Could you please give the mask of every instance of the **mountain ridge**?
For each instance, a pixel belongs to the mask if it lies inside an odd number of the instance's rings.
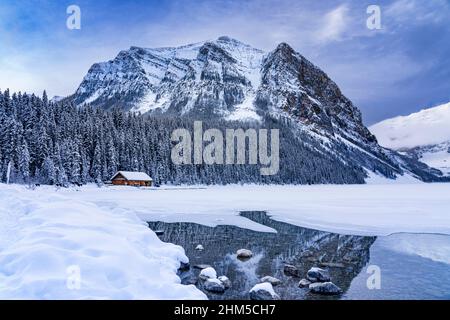
[[[431,181],[440,173],[377,144],[377,139],[363,124],[360,110],[343,94],[335,82],[324,72],[286,43],[280,43],[273,51],[265,52],[226,36],[217,39],[182,46],[151,49],[135,47],[120,52],[112,61],[93,64],[72,98],[76,105],[88,104],[105,109],[121,108],[128,111],[144,113],[155,116],[162,115],[207,119],[216,118],[228,121],[264,122],[267,117],[290,123],[293,131],[305,133],[315,141],[312,148],[327,153],[329,157],[336,157],[341,161],[392,178],[399,175],[410,174],[425,181]]]

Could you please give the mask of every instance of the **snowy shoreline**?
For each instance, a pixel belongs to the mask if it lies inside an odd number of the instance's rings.
[[[120,209],[104,210],[94,204],[53,193],[46,187],[32,191],[23,186],[12,186],[0,185],[0,299],[206,299],[206,296],[192,285],[182,285],[179,278],[176,274],[181,262],[189,262],[182,247],[162,242],[138,217]]]

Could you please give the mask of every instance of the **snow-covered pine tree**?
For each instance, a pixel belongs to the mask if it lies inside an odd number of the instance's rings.
[[[18,173],[22,181],[27,183],[29,182],[30,174],[30,155],[29,153],[27,144],[25,140],[23,140],[18,150]]]
[[[41,178],[41,182],[47,184],[51,185],[56,184],[57,180],[57,174],[55,166],[52,157],[48,156],[44,159],[42,170],[41,173],[42,174]]]

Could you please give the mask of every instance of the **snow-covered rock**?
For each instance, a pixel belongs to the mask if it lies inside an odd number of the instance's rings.
[[[317,282],[309,285],[309,289],[314,293],[326,295],[335,295],[340,294],[342,293],[342,289],[335,285],[334,283],[330,282]]]
[[[247,249],[239,249],[236,253],[238,258],[243,259],[248,259],[252,257],[253,255],[252,251],[251,251]]]
[[[223,293],[225,290],[225,286],[221,280],[214,278],[209,278],[211,279],[207,279],[203,284],[205,290],[216,293]]]
[[[271,276],[266,276],[262,278],[261,277],[261,281],[262,283],[267,282],[271,284],[273,286],[275,286],[281,284],[282,282],[281,280]]]
[[[229,278],[225,276],[222,276],[218,277],[218,280],[220,280],[224,286],[226,290],[227,289],[229,288],[233,285],[232,284]]]
[[[301,281],[300,279],[298,286],[302,288],[309,287],[309,286],[311,283],[312,282],[306,279],[302,279]]]
[[[217,274],[215,269],[211,267],[207,267],[207,268],[201,270],[200,275],[199,273],[199,278],[203,280],[210,279],[215,279],[217,278]]]
[[[201,251],[205,249],[204,248],[203,245],[200,244],[196,246],[195,250]]]
[[[287,275],[295,277],[299,277],[299,272],[298,268],[292,265],[287,264],[287,265],[284,266],[284,273]]]
[[[327,282],[331,280],[330,276],[328,271],[317,267],[312,267],[307,273],[307,279],[312,282]]]
[[[254,286],[250,291],[250,299],[253,300],[279,300],[280,298],[275,292],[271,284],[267,282],[263,283],[261,283]]]

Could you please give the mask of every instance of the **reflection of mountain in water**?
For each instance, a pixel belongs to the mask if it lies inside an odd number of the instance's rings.
[[[165,231],[160,237],[163,241],[179,244],[184,248],[192,266],[199,264],[208,264],[214,267],[219,275],[227,275],[233,283],[232,288],[228,290],[222,295],[207,293],[210,299],[248,299],[248,292],[263,276],[270,275],[284,281],[281,285],[275,287],[275,291],[279,294],[282,299],[316,299],[321,297],[309,293],[306,289],[298,288],[299,279],[288,276],[283,273],[284,264],[293,264],[299,269],[300,275],[304,276],[310,267],[319,266],[329,269],[333,282],[346,291],[349,287],[352,280],[369,260],[369,249],[376,237],[348,236],[303,228],[272,220],[263,212],[244,212],[240,215],[277,230],[277,233],[267,233],[254,231],[231,226],[225,226],[209,227],[192,223],[173,223],[149,222],[150,229]],[[199,270],[192,267],[189,271],[180,273],[183,283],[193,283],[198,276]],[[255,254],[250,260],[242,261],[236,258],[236,251],[242,248],[250,249]],[[200,243],[206,248],[202,251],[196,251],[195,247]]]

